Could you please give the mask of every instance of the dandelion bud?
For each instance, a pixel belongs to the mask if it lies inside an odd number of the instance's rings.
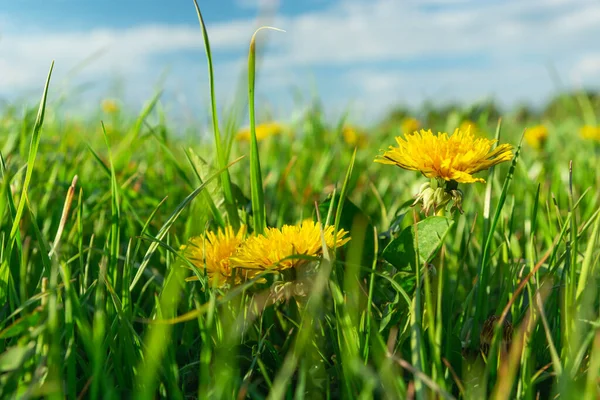
[[[436,213],[444,208],[452,201],[451,211],[458,210],[462,213],[462,191],[457,188],[457,182],[453,181],[448,182],[432,179],[432,180],[421,185],[419,193],[416,196],[416,198],[412,205],[414,206],[420,203],[423,210],[427,215],[431,209]]]

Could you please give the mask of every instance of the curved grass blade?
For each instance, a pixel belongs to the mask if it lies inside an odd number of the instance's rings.
[[[256,135],[255,106],[255,83],[256,51],[256,34],[263,29],[269,29],[284,32],[283,30],[276,28],[265,26],[257,29],[254,33],[251,39],[248,58],[248,89],[250,129],[251,137],[250,169],[251,192],[252,206],[254,225],[254,229],[257,234],[262,234],[266,226],[266,220],[264,200],[264,195],[257,140]]]
[[[51,77],[54,65],[54,61],[52,61],[48,74],[33,130],[33,133],[31,139],[27,165],[27,169],[24,182],[23,183],[23,191],[20,198],[16,214],[10,233],[10,240],[13,241],[16,236],[24,210],[27,193],[32,176],[40,140],[41,129],[43,125],[48,91]]]
[[[208,65],[211,106],[211,110],[218,164],[222,173],[220,177],[223,192],[225,200],[225,204],[230,223],[235,230],[239,230],[240,221],[233,195],[230,176],[226,166],[227,160],[223,151],[221,137],[219,129],[214,82],[214,71],[212,61],[212,55],[208,36],[206,28],[197,0],[193,0],[196,10],[198,19],[200,24],[205,47]]]

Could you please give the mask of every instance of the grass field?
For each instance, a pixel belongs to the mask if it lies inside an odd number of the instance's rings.
[[[543,113],[507,112],[500,117],[491,105],[391,113],[388,119],[370,128],[350,125],[345,119],[329,122],[315,104],[298,120],[265,121],[260,105],[249,101],[250,130],[242,130],[239,108],[226,108],[205,133],[196,126],[179,133],[166,124],[158,96],[135,116],[122,111],[118,102],[106,101],[92,120],[66,120],[44,94],[38,109],[6,108],[0,118],[1,181],[0,194],[0,398],[213,398],[236,399],[404,398],[591,399],[600,396],[599,234],[600,224],[600,134],[597,97],[580,94],[558,97]],[[420,129],[452,133],[456,128],[482,138],[498,139],[498,149],[513,146],[506,158],[474,175],[486,182],[462,183],[466,176],[445,179],[373,161],[400,138]],[[426,145],[409,157],[451,157],[438,148]],[[254,52],[249,53],[249,91],[253,100]],[[220,107],[212,93],[213,116]],[[466,141],[452,151],[463,152]],[[45,90],[53,92],[50,76]],[[421,206],[436,206],[426,214]]]

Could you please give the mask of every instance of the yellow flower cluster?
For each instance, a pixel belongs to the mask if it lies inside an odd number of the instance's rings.
[[[284,127],[282,124],[275,122],[269,122],[256,125],[255,129],[257,141],[261,141],[271,137],[279,135],[284,132]],[[247,128],[242,129],[237,133],[236,138],[238,141],[242,141],[249,142],[251,137],[250,127],[245,127]]]
[[[528,144],[534,149],[541,150],[544,146],[548,137],[548,129],[543,125],[537,125],[527,129],[525,133],[525,139]]]
[[[320,225],[311,220],[305,220],[299,225],[291,226],[286,224],[281,228],[267,228],[264,234],[246,237],[246,229],[244,225],[236,234],[230,226],[216,233],[208,232],[204,236],[192,238],[187,245],[182,246],[183,255],[201,271],[205,268],[211,285],[221,288],[228,284],[240,284],[243,278],[252,278],[263,270],[280,271],[296,267],[307,260],[293,256],[319,257],[322,253],[321,229]],[[350,240],[345,230],[340,230],[334,238],[334,226],[328,226],[323,229],[326,246],[330,248],[341,246]]]
[[[584,125],[584,126],[580,128],[580,136],[584,139],[589,140],[600,141],[600,126]]]

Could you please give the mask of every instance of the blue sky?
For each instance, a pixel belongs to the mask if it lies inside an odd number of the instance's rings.
[[[235,97],[238,79],[246,61],[249,40],[256,27],[265,23],[285,29],[286,33],[262,32],[258,38],[263,44],[257,93],[259,109],[272,111],[278,118],[289,119],[302,105],[295,105],[294,95],[299,92],[304,104],[317,92],[327,109],[336,114],[349,107],[356,119],[373,120],[397,103],[417,107],[426,100],[441,103],[456,100],[466,103],[492,97],[507,107],[524,101],[539,106],[558,88],[549,71],[554,68],[565,87],[600,87],[600,2],[593,0],[505,0],[501,1],[433,0],[280,0],[199,0],[209,30],[215,63],[218,100],[223,107]],[[0,97],[13,101],[38,98],[51,59],[57,61],[51,91],[57,98],[70,98],[68,111],[72,113],[96,109],[100,98],[118,96],[131,108],[139,107],[159,87],[164,89],[163,104],[169,112],[204,118],[208,91],[206,64],[200,33],[192,0],[18,0],[4,3],[0,12]]]

